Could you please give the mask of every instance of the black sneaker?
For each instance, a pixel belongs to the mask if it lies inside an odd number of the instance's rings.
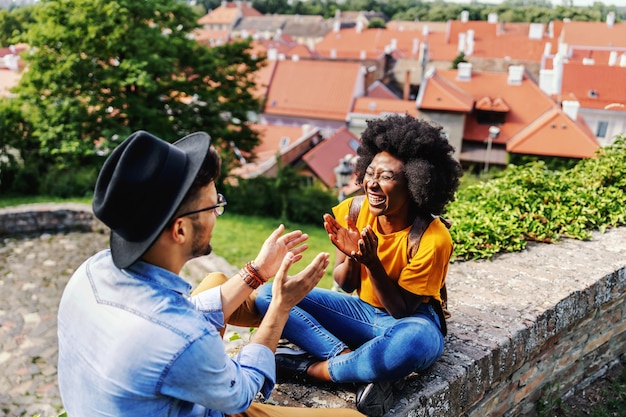
[[[379,382],[374,382],[363,385],[358,388],[356,394],[356,403],[358,411],[370,417],[381,417],[390,409],[393,402],[393,388],[391,383],[386,381]]]
[[[319,361],[317,359],[305,351],[293,349],[288,347],[280,347],[276,349],[275,357],[277,370],[282,371],[281,373],[285,375],[300,376],[306,375],[306,371],[310,365]]]

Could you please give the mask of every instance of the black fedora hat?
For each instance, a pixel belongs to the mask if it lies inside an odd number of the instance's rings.
[[[93,209],[95,216],[111,229],[110,243],[114,264],[120,268],[127,268],[141,257],[157,239],[180,205],[198,172],[206,156],[210,146],[210,136],[203,132],[193,133],[171,144],[145,131],[136,131],[113,150],[100,171],[95,188],[93,202]]]

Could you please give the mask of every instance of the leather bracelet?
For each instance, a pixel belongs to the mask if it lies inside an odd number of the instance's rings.
[[[268,281],[265,279],[259,274],[258,269],[254,262],[255,261],[248,261],[245,267],[248,272],[249,273],[257,280],[261,283],[261,285]]]
[[[257,289],[262,283],[262,282],[256,279],[253,275],[248,272],[247,268],[243,267],[239,272],[239,274],[242,278],[242,279],[247,285],[253,289]]]

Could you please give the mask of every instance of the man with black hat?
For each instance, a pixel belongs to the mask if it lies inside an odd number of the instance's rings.
[[[216,191],[215,181],[220,170],[220,160],[206,133],[194,133],[170,144],[145,131],[137,131],[121,143],[105,161],[95,187],[93,209],[96,216],[110,228],[110,249],[98,253],[83,263],[68,282],[59,307],[58,326],[59,348],[58,372],[59,386],[64,405],[69,416],[271,416],[320,416],[329,410],[276,407],[252,402],[258,392],[268,397],[276,381],[274,352],[290,310],[318,283],[328,264],[328,254],[322,252],[301,272],[293,276],[286,275],[290,266],[301,259],[307,236],[300,231],[285,233],[282,224],[267,238],[255,260],[247,263],[236,276],[219,286],[191,295],[190,285],[177,274],[188,260],[211,252],[210,238],[217,216],[223,213],[226,200]],[[270,277],[274,277],[274,299],[249,344],[243,347],[235,360],[227,355],[219,332],[237,309]],[[332,410],[336,416],[360,416],[356,410]]]

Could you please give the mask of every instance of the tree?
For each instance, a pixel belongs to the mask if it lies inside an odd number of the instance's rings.
[[[170,141],[194,131],[205,130],[212,136],[213,143],[222,153],[227,168],[235,159],[228,143],[232,141],[242,151],[251,151],[259,140],[246,123],[248,111],[258,111],[259,103],[251,94],[254,83],[252,75],[263,62],[249,56],[249,43],[235,43],[213,48],[199,45],[190,35],[196,26],[196,17],[189,6],[177,0],[117,0],[47,0],[34,9],[35,24],[31,25],[23,39],[32,48],[24,57],[28,67],[17,89],[19,106],[27,116],[32,127],[27,136],[37,143],[37,158],[24,164],[38,165],[40,173],[50,175],[50,170],[70,173],[80,166],[100,166],[102,159],[132,131],[144,129]]]
[[[27,25],[32,22],[32,12],[33,6],[23,6],[10,10],[0,9],[0,47],[5,47],[14,43],[14,37],[22,33]]]

